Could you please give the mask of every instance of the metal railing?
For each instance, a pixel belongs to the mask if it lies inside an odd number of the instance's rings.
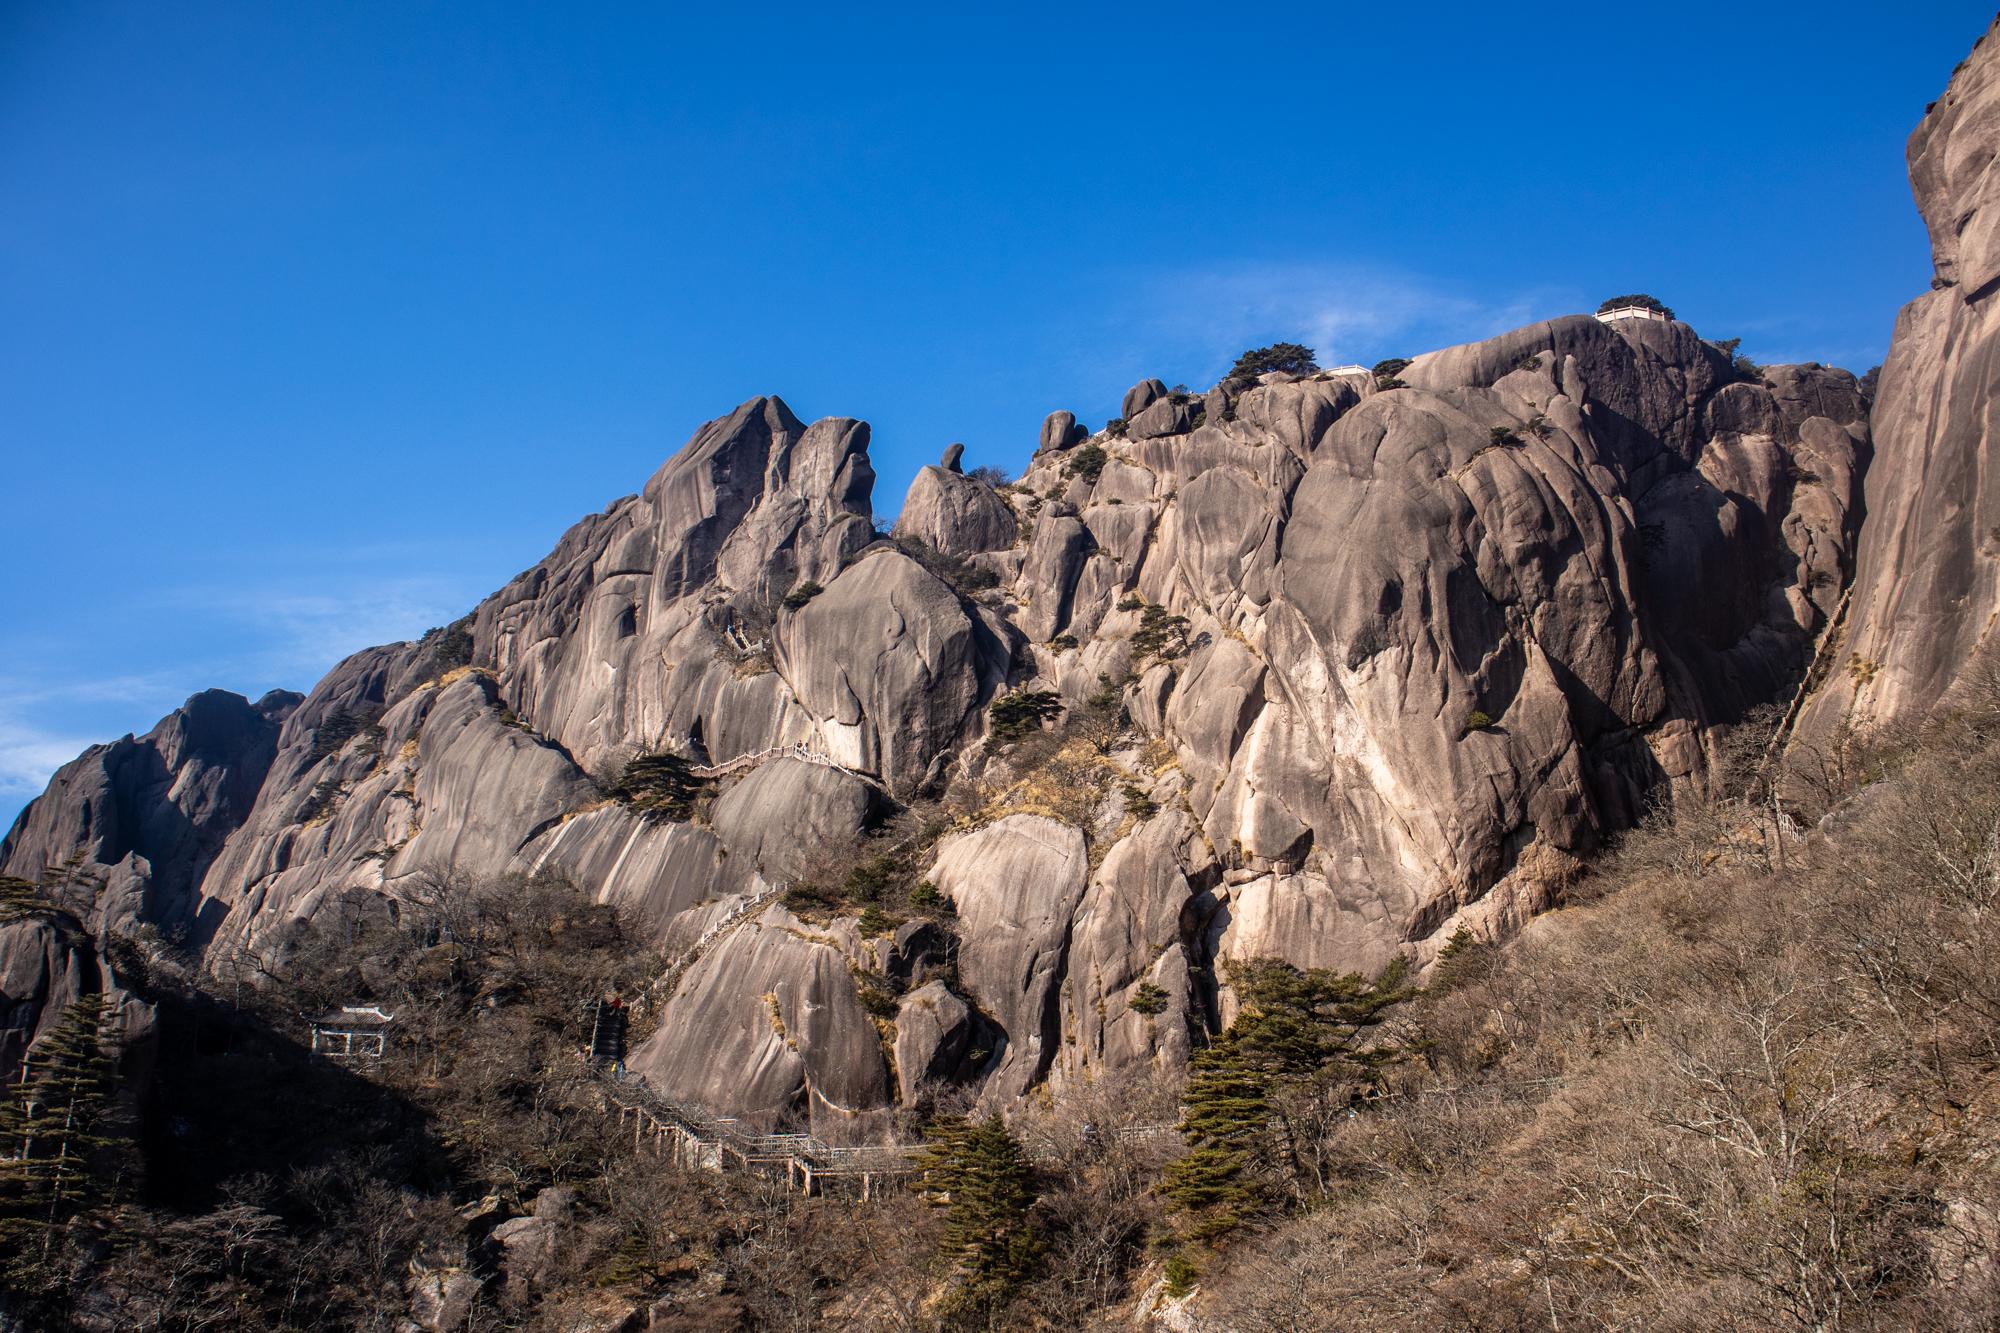
[[[724,777],[759,765],[772,759],[789,758],[838,771],[872,786],[881,787],[880,779],[874,775],[846,766],[800,742],[773,746],[761,751],[737,756],[715,765],[691,765],[687,771],[694,777],[708,779]]]
[[[893,1179],[916,1172],[921,1145],[836,1146],[807,1133],[763,1133],[747,1129],[735,1118],[717,1116],[696,1105],[669,1099],[652,1089],[640,1075],[602,1078],[608,1102],[617,1107],[621,1123],[632,1119],[635,1151],[651,1140],[656,1155],[670,1155],[681,1165],[715,1170],[742,1169],[773,1175],[782,1169],[788,1186],[813,1195],[834,1181],[857,1186],[864,1201]]]

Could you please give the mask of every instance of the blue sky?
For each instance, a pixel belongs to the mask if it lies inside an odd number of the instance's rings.
[[[1863,370],[1881,359],[1897,306],[1926,288],[1928,257],[1904,178],[1903,140],[1991,16],[1991,3],[1691,7],[1521,6],[910,8],[439,4],[61,4],[0,5],[0,432],[9,538],[0,601],[0,822],[85,743],[143,729],[197,688],[306,688],[343,653],[447,621],[544,553],[568,523],[637,487],[702,422],[756,393],[780,393],[801,416],[856,415],[874,424],[878,511],[892,514],[913,471],[959,439],[973,462],[1020,467],[1046,411],[1067,406],[1097,425],[1141,376],[1207,385],[1245,345],[1297,338],[1334,363],[1418,352],[1645,289],[1759,360],[1817,359]]]

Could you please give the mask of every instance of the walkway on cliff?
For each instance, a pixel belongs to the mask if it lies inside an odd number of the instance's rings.
[[[693,765],[687,770],[692,776],[703,779],[721,778],[756,767],[772,759],[791,759],[838,771],[879,790],[885,790],[880,777],[849,767],[801,743],[773,746],[761,751],[737,756],[716,765]]]
[[[656,1156],[669,1156],[680,1165],[715,1170],[746,1170],[774,1177],[782,1170],[788,1187],[807,1195],[822,1193],[832,1184],[857,1193],[866,1202],[891,1180],[916,1172],[923,1145],[845,1147],[829,1144],[808,1133],[770,1134],[751,1131],[734,1118],[716,1116],[699,1107],[665,1098],[640,1076],[627,1072],[621,1078],[607,1074],[601,1079],[608,1101],[616,1108],[621,1126],[631,1120],[634,1151],[641,1151],[649,1141]]]

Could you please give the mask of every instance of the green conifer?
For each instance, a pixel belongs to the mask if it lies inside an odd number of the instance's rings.
[[[46,1264],[57,1232],[71,1219],[111,1201],[111,1150],[122,1141],[106,1129],[116,1084],[117,1056],[113,1027],[119,1015],[100,993],[72,1000],[54,1026],[28,1050],[23,1075],[0,1104],[0,1251],[12,1252],[17,1263]]]
[[[939,1254],[957,1265],[958,1281],[939,1309],[948,1319],[983,1314],[1003,1306],[1034,1273],[1044,1245],[1031,1213],[1037,1197],[1032,1168],[1020,1145],[996,1114],[977,1124],[958,1119],[942,1121],[932,1132],[932,1143],[923,1160],[925,1191],[932,1201],[948,1210]]]
[[[1317,969],[1303,971],[1279,961],[1232,964],[1229,978],[1240,1003],[1237,1018],[1225,1034],[1191,1060],[1180,1129],[1189,1151],[1168,1166],[1161,1191],[1182,1217],[1182,1229],[1190,1239],[1215,1240],[1271,1206],[1297,1165],[1278,1105],[1282,1096],[1320,1081],[1370,1084],[1395,1052],[1384,1043],[1363,1043],[1363,1034],[1388,1007],[1408,997],[1406,965],[1398,963],[1374,980]]]

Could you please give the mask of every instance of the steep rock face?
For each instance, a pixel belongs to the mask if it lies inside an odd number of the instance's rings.
[[[275,753],[281,724],[301,700],[298,695],[274,691],[253,705],[237,695],[215,689],[194,696],[144,736],[95,746],[57,772],[47,791],[28,806],[0,846],[0,872],[31,880],[81,852],[81,870],[106,880],[91,917],[100,928],[128,929],[142,921],[174,930],[191,922],[200,879],[226,839],[248,817]]]
[[[683,977],[657,1031],[633,1054],[630,1064],[670,1098],[702,1106],[726,1108],[760,1130],[804,1126],[830,1140],[867,1139],[880,1130],[890,1087],[880,1036],[855,997],[845,956],[831,944],[814,941],[800,923],[777,909],[727,935]]]
[[[384,891],[416,876],[493,875],[505,870],[539,833],[598,796],[597,790],[560,749],[511,723],[497,700],[497,686],[486,676],[462,672],[456,679],[423,684],[382,712],[377,722],[336,746],[324,741],[325,682],[294,717],[321,719],[320,726],[286,727],[273,771],[253,813],[205,875],[200,920],[206,935],[238,943],[277,922],[309,914],[330,894],[342,890]],[[378,679],[380,673],[335,671],[333,694],[353,697],[353,681]]]
[[[883,548],[867,553],[799,612],[784,616],[778,631],[780,663],[804,708],[817,720],[815,739],[828,755],[849,767],[880,775],[893,792],[914,793],[935,778],[949,745],[965,730],[978,700],[1005,666],[991,635],[961,607],[958,596],[921,566],[896,550]]]
[[[1004,1034],[987,1087],[990,1095],[1004,1102],[1018,1096],[1042,1076],[1060,1045],[1058,990],[1066,963],[1071,922],[1087,871],[1085,839],[1079,830],[1038,815],[1015,815],[943,844],[930,877],[956,903],[960,938],[959,972],[966,991]]]
[[[768,658],[780,601],[798,589],[831,584],[849,559],[873,539],[866,425],[834,418],[804,428],[779,399],[757,399],[705,427],[635,496],[572,529],[552,555],[483,604],[475,621],[480,660],[493,662],[506,702],[537,731],[560,742],[586,770],[609,770],[638,751],[677,748],[720,761],[781,743],[811,739],[824,716],[801,704],[785,679],[754,668]]]
[[[834,846],[868,823],[877,803],[877,794],[863,782],[836,769],[787,758],[756,767],[717,801],[713,814],[713,828],[730,850],[739,871],[748,866],[772,881],[791,881],[808,875],[825,847]]]
[[[101,979],[89,938],[67,915],[50,912],[0,923],[0,1077],[11,1076],[19,1067],[24,1052],[59,1018],[62,1008],[81,995],[101,990]]]
[[[155,1007],[133,990],[103,949],[72,914],[57,910],[25,912],[0,922],[0,1084],[15,1079],[29,1048],[59,1022],[69,1004],[86,995],[104,994],[111,1011],[113,1028],[122,1039],[121,1066],[126,1079],[124,1094],[135,1099],[140,1095],[154,1057]]]
[[[1867,524],[1860,543],[1843,641],[1828,656],[1832,674],[1802,711],[1797,735],[1804,746],[1832,746],[1845,730],[1918,721],[1987,671],[2000,607],[2000,349],[2000,171],[1993,163],[2000,139],[2000,40],[1990,28],[1909,139],[1908,154],[1916,201],[1930,233],[1935,288],[1903,308],[1879,380],[1873,420],[1881,457],[1866,482]]]
[[[1266,376],[1257,386],[1218,389],[1203,423],[1169,423],[1169,434],[1098,441],[1111,455],[1095,482],[1069,478],[1056,501],[1027,501],[1035,532],[1012,593],[1042,681],[1079,704],[1099,677],[1124,678],[1126,711],[1173,753],[1173,788],[1115,755],[1119,778],[1179,807],[1203,846],[1175,853],[1198,926],[1168,928],[1174,904],[1162,899],[1153,926],[1088,965],[1128,987],[1148,965],[1201,969],[1237,956],[1274,955],[1317,965],[1372,968],[1463,923],[1504,929],[1549,901],[1604,832],[1627,825],[1659,787],[1704,781],[1708,732],[1784,692],[1833,608],[1848,567],[1870,437],[1858,384],[1844,372],[1795,366],[1749,381],[1683,324],[1612,325],[1574,316],[1417,359],[1396,391],[1353,377]],[[1118,998],[1101,990],[1064,1037],[1108,1064],[1125,1057],[1094,1017]],[[1063,462],[1042,454],[1022,481],[1027,496],[1054,494]],[[1143,415],[1174,404],[1141,385],[1133,400]],[[1135,872],[1119,892],[1146,901],[1149,876]],[[1052,641],[1064,632],[1093,639],[1071,651]]]
[[[1111,849],[1073,913],[1061,998],[1061,1074],[1072,1080],[1084,1080],[1106,1071],[1124,1072],[1151,1064],[1172,1067],[1184,1062],[1189,1052],[1192,1007],[1197,1001],[1191,978],[1191,955],[1206,957],[1183,930],[1201,911],[1184,864],[1193,832],[1184,816],[1171,811],[1145,823]]]
[[[1071,467],[1081,428],[1055,413],[1021,484],[997,490],[944,464],[918,476],[892,543],[874,534],[866,426],[840,418],[803,426],[778,399],[756,399],[706,426],[638,494],[588,518],[468,619],[469,653],[446,636],[359,652],[273,716],[263,770],[207,805],[220,849],[161,852],[214,962],[343,893],[402,896],[430,877],[560,873],[622,912],[662,950],[660,1025],[632,1060],[666,1095],[762,1123],[863,1138],[886,1126],[895,1103],[953,1083],[1002,1108],[1044,1081],[1113,1079],[1182,1063],[1200,1034],[1230,1019],[1229,963],[1263,956],[1346,970],[1429,953],[1460,924],[1502,932],[1554,900],[1591,847],[1661,793],[1704,782],[1714,732],[1786,691],[1832,613],[1850,566],[1870,443],[1861,388],[1844,371],[1779,366],[1752,380],[1684,325],[1570,317],[1420,358],[1385,392],[1369,376],[1270,375],[1194,397],[1149,380],[1133,389],[1123,434],[1099,433],[1088,468]],[[705,792],[685,820],[629,809],[604,794],[628,760],[667,750],[690,762]],[[905,858],[935,889],[824,910],[858,834],[900,820],[871,850]],[[102,822],[104,803],[55,794],[10,836],[9,855],[58,860]],[[1049,692],[1069,714],[1060,737],[989,740],[987,707],[1003,689]],[[899,809],[940,793],[943,807],[903,821]]]
[[[662,939],[679,911],[738,889],[758,867],[788,879],[821,843],[850,835],[878,809],[875,788],[831,768],[775,765],[724,781],[713,831],[601,809],[598,783],[636,754],[668,748],[716,764],[802,743],[896,792],[927,783],[1005,670],[1007,648],[935,576],[873,536],[865,425],[835,418],[805,428],[775,399],[758,399],[706,427],[636,496],[576,525],[549,558],[484,603],[470,620],[477,669],[445,667],[425,641],[358,653],[333,671],[272,735],[269,780],[233,816],[242,826],[213,864],[189,867],[197,937],[227,949],[344,891],[400,893],[414,877],[558,869],[603,900],[621,903]],[[37,855],[69,841],[65,834],[36,839]],[[810,585],[827,587],[815,597],[784,598]]]
[[[745,890],[755,858],[740,860],[727,857],[728,848],[714,830],[684,823],[643,817],[609,803],[582,811],[537,835],[513,860],[510,867],[530,873],[558,872],[589,892],[596,901],[614,905],[641,933],[654,939],[667,940],[682,915],[724,894]]]

